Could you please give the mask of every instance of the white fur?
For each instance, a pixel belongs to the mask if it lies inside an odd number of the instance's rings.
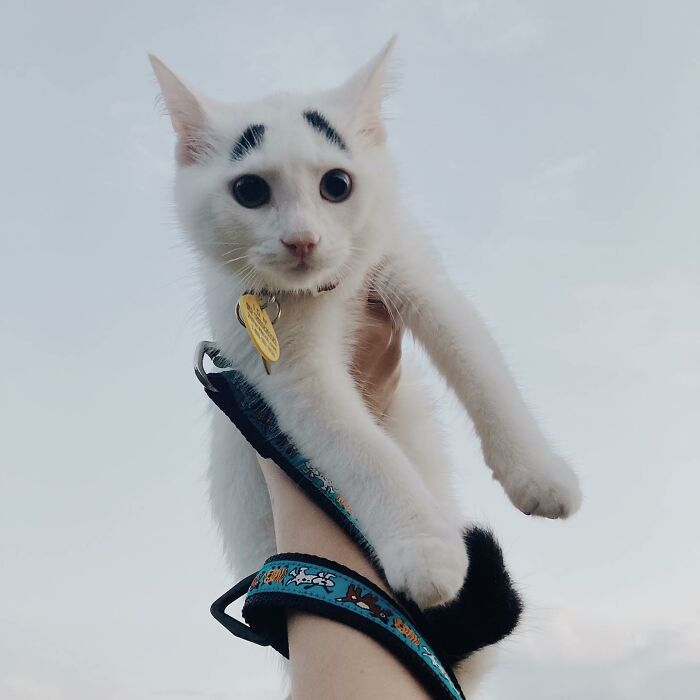
[[[464,525],[449,485],[449,471],[429,405],[414,375],[406,369],[383,426],[376,423],[365,406],[347,370],[368,276],[398,322],[404,324],[424,347],[468,411],[478,433],[486,462],[514,504],[525,512],[548,517],[566,517],[577,509],[581,496],[575,475],[547,444],[528,411],[494,343],[475,311],[448,279],[430,243],[397,202],[395,176],[380,117],[390,43],[380,55],[338,89],[309,96],[278,95],[246,105],[216,103],[189,90],[157,59],[152,60],[178,137],[176,199],[180,220],[200,259],[213,338],[223,353],[248,378],[275,410],[282,429],[344,495],[379,554],[390,584],[426,607],[454,598],[465,577],[467,562],[461,533]],[[241,576],[254,570],[275,550],[269,501],[252,450],[225,418],[215,414],[211,470],[211,500],[230,561]],[[276,326],[283,354],[269,377],[234,314],[235,301],[246,289],[277,291],[284,314]],[[273,192],[272,201],[259,209],[243,209],[230,195],[227,184],[243,172],[265,176]],[[353,176],[353,194],[344,203],[329,203],[319,196],[319,178],[330,168],[342,168]],[[311,231],[319,241],[306,269],[300,269],[280,239],[294,233]],[[230,146],[249,124],[265,124],[263,143],[239,161],[229,159]],[[303,110],[319,109],[347,142],[348,151],[341,150],[304,122]],[[335,290],[318,294],[317,289],[336,282]]]
[[[473,700],[476,696],[475,694],[478,687],[493,668],[497,660],[498,654],[498,649],[492,645],[481,649],[471,655],[465,660],[458,663],[453,670],[465,697]]]

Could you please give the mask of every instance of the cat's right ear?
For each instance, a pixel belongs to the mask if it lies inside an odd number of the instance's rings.
[[[394,47],[397,40],[397,35],[393,35],[379,53],[342,85],[333,92],[345,111],[350,114],[352,124],[359,134],[367,138],[373,143],[378,144],[384,142],[386,135],[381,115],[383,99],[391,92],[391,85],[392,81],[389,68]]]
[[[149,53],[149,58],[161,90],[161,94],[169,115],[178,140],[176,155],[178,162],[183,165],[188,165],[198,162],[203,154],[209,149],[208,126],[204,110],[200,102],[192,91],[158,58]]]

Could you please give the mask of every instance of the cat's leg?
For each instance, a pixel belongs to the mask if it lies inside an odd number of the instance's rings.
[[[443,433],[436,419],[434,401],[428,389],[421,380],[419,369],[405,358],[402,362],[401,378],[383,419],[382,425],[409,457],[427,488],[450,521],[464,523],[464,519],[460,513],[453,486],[453,473],[448,459]]]
[[[494,341],[477,313],[447,277],[435,255],[420,237],[415,237],[383,269],[382,291],[417,339],[423,344],[434,362],[463,403],[474,423],[486,462],[516,507],[526,513],[552,518],[567,517],[579,508],[581,497],[577,477],[565,461],[552,451],[526,406]]]
[[[241,578],[256,571],[267,558],[276,552],[274,526],[268,491],[254,451],[232,422],[217,409],[213,409],[209,492],[213,515],[222,537],[225,555],[236,576]]]
[[[289,434],[300,449],[330,480],[347,501],[376,550],[392,587],[407,594],[423,608],[452,599],[459,592],[466,573],[467,559],[459,522],[450,522],[428,490],[406,455],[388,434],[374,422],[346,370],[328,361],[325,354],[310,358],[305,368],[301,356],[295,365],[296,379],[290,383],[290,375],[282,378],[280,373],[262,380],[258,386],[276,412],[282,429]]]
[[[442,508],[454,513],[453,520],[461,517],[453,483],[454,476],[448,459],[441,428],[436,420],[432,397],[420,379],[418,369],[404,360],[400,382],[384,419],[384,426],[409,456],[421,475],[426,485]],[[455,666],[455,674],[466,697],[471,698],[483,679],[495,664],[497,657],[497,645],[489,645],[473,653],[465,660]],[[464,518],[464,527],[469,526]]]

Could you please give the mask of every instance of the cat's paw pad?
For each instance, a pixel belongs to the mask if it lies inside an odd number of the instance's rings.
[[[458,530],[453,531],[445,529],[445,532],[392,538],[379,552],[380,559],[392,589],[405,594],[422,609],[444,604],[454,599],[462,588],[467,573],[468,561],[465,545]]]
[[[569,517],[575,513],[580,506],[582,496],[577,476],[565,461],[557,455],[551,454],[537,460],[533,465],[522,465],[513,469],[504,478],[499,479],[512,503],[525,514],[544,517],[552,519]]]

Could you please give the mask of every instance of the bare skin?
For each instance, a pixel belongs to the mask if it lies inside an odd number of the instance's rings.
[[[291,613],[288,626],[290,650],[292,697],[296,700],[365,700],[369,698],[381,698],[385,700],[428,700],[429,696],[404,667],[378,643],[360,632],[339,623],[308,614]],[[319,509],[308,500],[272,461],[258,458],[271,496],[278,551],[314,554],[341,563],[358,572],[385,590],[385,586],[352,541]],[[400,377],[401,344],[402,332],[394,327],[384,305],[370,299],[367,306],[366,317],[352,362],[353,375],[370,410],[380,422],[388,407]]]

